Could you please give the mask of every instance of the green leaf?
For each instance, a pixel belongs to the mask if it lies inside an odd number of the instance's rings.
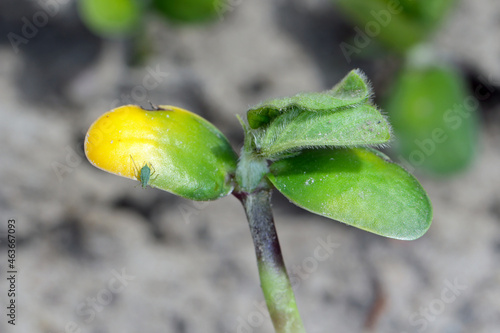
[[[79,11],[81,18],[90,29],[97,34],[106,36],[130,34],[138,27],[143,11],[143,6],[140,1],[136,0],[78,0]]]
[[[262,156],[273,159],[281,155],[301,149],[314,147],[337,146],[345,147],[352,146],[373,145],[386,143],[390,138],[390,127],[386,120],[376,108],[370,105],[361,105],[356,107],[330,112],[311,112],[294,109],[277,117],[267,128],[256,136],[256,146]]]
[[[462,76],[451,68],[429,67],[423,68],[404,69],[394,84],[394,88],[387,105],[386,109],[389,114],[397,140],[396,147],[403,158],[413,166],[435,174],[449,174],[462,170],[469,165],[473,159],[477,148],[479,121],[477,113],[478,103],[471,94],[467,92],[466,85]]]
[[[350,107],[367,102],[371,96],[371,90],[366,81],[365,75],[359,70],[353,70],[339,83],[330,90],[322,93],[312,92],[314,93],[302,93],[295,96],[265,101],[247,111],[247,117],[249,125],[253,130],[268,124],[276,117],[293,109],[297,109],[305,111],[316,112],[332,111]]]
[[[417,20],[429,30],[435,27],[439,22],[456,2],[456,0],[422,0],[418,1],[410,0],[400,0],[404,8],[404,13],[406,16],[413,17],[414,20]],[[387,2],[394,1],[392,0],[384,0]]]
[[[380,41],[387,47],[399,52],[403,52],[420,42],[431,32],[442,19],[446,13],[456,1],[454,0],[421,0],[417,1],[413,0],[402,0],[398,1],[390,0],[337,0],[336,2],[347,16],[351,18],[358,26],[356,32],[353,45],[345,44],[341,44],[342,50],[349,55],[360,53],[365,48],[374,40]]]
[[[226,0],[153,0],[153,6],[162,14],[171,20],[179,22],[197,22],[212,19],[218,15],[222,15],[227,9],[228,4],[226,4]]]
[[[329,149],[305,150],[299,155],[278,161],[271,165],[271,173],[267,176],[277,189],[295,204],[311,212],[343,222],[350,225],[376,234],[397,239],[412,240],[421,237],[429,227],[432,219],[432,207],[427,194],[415,178],[398,165],[392,163],[383,154],[362,148],[351,149]]]
[[[259,155],[272,160],[282,158],[299,150],[314,147],[336,146],[344,147],[349,146],[376,145],[386,143],[390,138],[390,126],[377,109],[370,103],[371,91],[364,75],[360,70],[353,70],[338,84],[329,91],[321,93],[303,93],[295,96],[267,101],[249,110],[247,114],[249,125],[253,130],[255,148]]]
[[[419,23],[407,16],[407,15],[400,5],[390,11],[387,3],[383,0],[338,0],[337,3],[346,15],[352,19],[359,26],[352,44],[341,44],[342,50],[350,55],[359,53],[374,40],[381,42],[386,46],[400,52],[403,52],[423,39],[425,35],[425,31]],[[372,30],[370,32],[366,31],[369,26]],[[372,29],[377,29],[375,34]],[[373,13],[376,13],[375,17]]]

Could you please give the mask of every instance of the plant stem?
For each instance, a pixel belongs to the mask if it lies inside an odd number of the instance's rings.
[[[269,189],[259,189],[252,193],[243,193],[238,196],[242,203],[245,209],[254,243],[257,258],[259,274],[262,288],[268,309],[276,332],[279,333],[306,333],[296,305],[294,293],[289,279],[281,252],[280,246],[275,227],[270,203],[271,193]]]

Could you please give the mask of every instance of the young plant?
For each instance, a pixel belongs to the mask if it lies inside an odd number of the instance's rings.
[[[262,289],[276,332],[283,333],[305,332],[296,304],[294,295],[286,270],[274,224],[270,202],[272,189],[277,189],[298,206],[317,214],[384,236],[404,240],[413,240],[423,235],[429,227],[432,219],[432,208],[427,194],[415,178],[372,147],[382,145],[389,141],[391,132],[389,122],[371,102],[371,92],[364,76],[359,70],[354,70],[332,89],[322,93],[304,93],[288,98],[269,100],[250,109],[247,113],[247,124],[240,119],[245,133],[244,145],[239,158],[221,132],[206,120],[188,111],[173,106],[160,106],[150,111],[131,105],[119,107],[103,115],[90,128],[85,139],[85,151],[88,159],[96,167],[178,195],[191,200],[213,200],[232,194],[241,201],[246,213],[254,243]],[[131,158],[149,169],[154,169],[156,178],[146,181]]]
[[[130,36],[142,31],[144,22],[147,21],[146,16],[150,13],[155,13],[160,15],[169,21],[181,24],[184,23],[196,23],[209,21],[214,19],[224,11],[228,5],[225,0],[154,0],[150,1],[136,0],[78,0],[77,3],[80,17],[89,29],[98,35],[107,37]]]
[[[371,38],[383,44],[384,46],[397,52],[404,53],[414,46],[424,41],[441,22],[446,15],[457,1],[455,0],[421,0],[417,1],[411,0],[337,0],[336,3],[339,7],[351,20],[360,25],[363,30],[358,30],[358,33],[364,35],[357,37],[364,39],[364,43],[368,43]],[[348,45],[345,51],[358,53],[361,51]]]
[[[467,88],[465,78],[452,63],[444,64],[441,56],[432,51],[432,47],[425,44],[428,37],[439,26],[457,0],[338,0],[339,7],[358,27],[352,44],[343,42],[340,47],[346,59],[350,60],[351,56],[362,55],[373,52],[372,41],[384,46],[387,51],[396,53],[405,64],[398,72],[388,95],[385,99],[385,109],[390,117],[397,140],[395,147],[399,159],[403,159],[408,166],[413,169],[417,168],[429,174],[440,176],[450,175],[463,170],[470,165],[476,155],[479,129],[478,104],[473,95]]]
[[[430,174],[441,176],[450,175],[463,170],[470,165],[476,154],[479,138],[479,128],[478,103],[474,96],[468,91],[465,80],[461,73],[452,66],[446,66],[433,64],[421,65],[412,65],[408,64],[399,73],[393,85],[392,90],[386,101],[386,110],[390,117],[395,134],[398,139],[396,146],[400,158],[405,159],[407,163]]]

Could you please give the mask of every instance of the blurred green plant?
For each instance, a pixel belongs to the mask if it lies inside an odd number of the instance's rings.
[[[270,201],[272,189],[276,189],[297,205],[312,212],[382,236],[405,240],[413,240],[423,235],[429,227],[432,219],[432,208],[428,196],[416,179],[401,167],[391,162],[388,157],[372,148],[386,143],[390,140],[391,131],[389,123],[372,102],[372,93],[363,74],[355,69],[331,90],[321,93],[307,93],[288,98],[268,100],[247,111],[247,123],[240,119],[245,133],[244,143],[239,159],[224,135],[206,120],[188,111],[172,106],[159,106],[149,111],[133,105],[123,106],[104,114],[90,128],[85,139],[85,152],[88,159],[94,166],[115,174],[139,181],[144,187],[148,185],[194,200],[213,200],[232,194],[241,201],[246,213],[254,243],[262,289],[276,332],[296,333],[305,331],[296,305],[295,298],[282,256],[272,214]],[[135,161],[144,167],[140,171]],[[156,174],[151,178],[152,169]]]
[[[424,40],[439,24],[455,2],[455,0],[342,0],[335,1],[343,11],[354,22],[364,27],[364,32],[373,38],[382,43],[387,47],[395,51],[404,52]]]
[[[212,19],[219,15],[219,12],[223,12],[226,5],[224,0],[153,0],[153,8],[162,14],[168,19],[178,22],[198,22]]]
[[[339,6],[355,24],[364,28],[355,27],[356,35],[351,44],[343,42],[340,47],[349,63],[351,56],[365,54],[371,51],[370,45],[372,41],[378,42],[389,50],[402,56],[404,65],[399,71],[385,100],[385,106],[392,123],[396,139],[395,151],[410,169],[417,168],[428,173],[441,176],[450,175],[465,169],[474,159],[477,148],[479,120],[476,113],[478,105],[473,96],[467,89],[463,76],[450,64],[443,65],[441,61],[425,44],[427,38],[439,25],[456,1],[452,0],[338,0]]]
[[[85,24],[96,34],[107,36],[132,34],[137,29],[141,22],[142,15],[145,9],[142,2],[135,0],[108,0],[104,1],[98,0],[79,0],[78,5],[80,16]]]
[[[104,1],[96,0],[78,0],[78,6],[81,19],[88,27],[92,31],[97,34],[105,37],[116,36],[128,36],[141,29],[146,14],[151,13],[157,13],[169,20],[178,23],[194,23],[207,21],[213,19],[224,12],[226,7],[226,2],[223,0],[154,0],[150,1],[134,0],[108,0]]]
[[[408,68],[402,71],[396,79],[390,97],[387,102],[386,109],[390,117],[398,141],[396,143],[398,150],[408,165],[414,166],[433,173],[445,175],[459,171],[469,165],[473,159],[477,147],[478,127],[479,122],[477,112],[478,103],[474,97],[468,93],[464,80],[461,74],[451,67],[433,66],[426,66],[422,68]]]

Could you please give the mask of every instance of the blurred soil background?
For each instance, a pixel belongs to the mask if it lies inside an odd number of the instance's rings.
[[[273,332],[263,304],[252,242],[242,207],[233,196],[211,203],[195,203],[155,189],[142,190],[135,182],[108,174],[89,165],[82,152],[86,129],[101,114],[121,104],[169,104],[183,107],[207,118],[224,132],[239,152],[243,133],[234,114],[243,115],[248,107],[267,98],[328,89],[353,68],[358,67],[367,73],[379,95],[386,88],[394,67],[392,57],[346,61],[338,44],[353,37],[353,26],[344,19],[331,0],[235,1],[220,17],[210,24],[178,26],[151,15],[144,41],[148,53],[140,64],[131,66],[134,59],[129,42],[95,37],[80,21],[73,1],[62,1],[57,13],[28,40],[14,48],[7,37],[10,31],[20,35],[24,23],[42,9],[37,1],[1,0],[0,5],[0,249],[0,332],[80,333],[137,332],[208,333]],[[442,180],[416,174],[433,201],[435,215],[430,231],[419,240],[408,242],[386,239],[301,210],[276,193],[274,197],[275,217],[285,259],[295,286],[298,304],[307,332],[447,332],[500,332],[500,2],[492,0],[461,0],[432,39],[434,50],[449,54],[467,76],[471,91],[488,80],[492,94],[481,102],[481,144],[475,163],[464,173]],[[15,327],[7,323],[7,219],[17,221],[17,317]],[[318,260],[317,249],[326,243],[332,244],[327,260]],[[153,89],[143,89],[145,77],[154,77],[157,83]]]

